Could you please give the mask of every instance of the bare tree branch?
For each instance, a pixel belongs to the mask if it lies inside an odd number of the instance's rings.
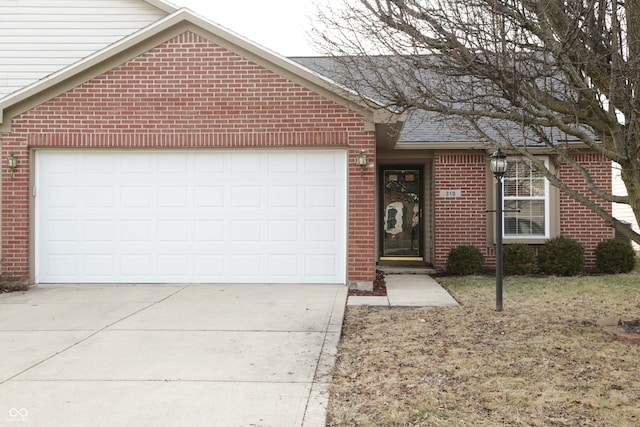
[[[601,217],[611,225],[640,243],[640,235],[631,232],[594,200],[628,204],[640,221],[640,24],[640,0],[345,0],[343,8],[329,7],[319,17],[323,27],[319,38],[326,51],[342,62],[345,79],[342,83],[396,110],[421,110],[446,117],[461,117],[475,134],[495,146],[511,146],[515,152],[530,159],[554,185]],[[628,196],[616,196],[608,189],[599,188],[587,169],[579,164],[563,139],[579,141],[586,147],[619,164]],[[543,146],[581,175],[593,198],[578,192],[538,161],[529,149],[531,145]],[[515,139],[513,131],[499,132],[507,124],[522,133]]]

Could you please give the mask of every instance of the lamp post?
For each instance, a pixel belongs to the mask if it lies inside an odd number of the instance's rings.
[[[496,230],[496,312],[503,312],[503,300],[502,296],[503,274],[502,244],[503,236],[503,207],[502,180],[508,166],[506,154],[499,149],[491,155],[490,168],[496,179]]]

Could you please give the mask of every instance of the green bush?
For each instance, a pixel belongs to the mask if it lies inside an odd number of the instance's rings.
[[[461,245],[450,250],[447,259],[447,271],[452,274],[457,275],[470,275],[482,273],[484,268],[484,257],[481,251],[477,247],[470,245]]]
[[[536,262],[534,250],[529,245],[517,243],[519,244],[509,244],[503,247],[503,270],[506,275],[524,275],[532,273],[534,271]]]
[[[547,274],[562,276],[573,276],[582,272],[584,267],[584,248],[579,242],[563,236],[558,236],[546,242],[539,252],[538,261],[538,265],[541,271]]]
[[[634,269],[636,261],[636,255],[631,245],[623,241],[614,239],[600,241],[595,250],[596,264],[596,268],[599,272],[613,274],[630,272]]]

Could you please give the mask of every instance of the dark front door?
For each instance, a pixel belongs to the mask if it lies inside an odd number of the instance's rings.
[[[386,166],[381,168],[382,185],[381,196],[381,251],[380,260],[417,261],[423,261],[423,247],[422,214],[423,210],[422,201],[422,167],[414,166],[404,166],[396,167]]]

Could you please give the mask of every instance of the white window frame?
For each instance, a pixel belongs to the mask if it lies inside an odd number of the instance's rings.
[[[550,203],[551,205],[550,184],[547,178],[543,176],[544,182],[544,197],[534,196],[523,197],[505,196],[505,177],[503,178],[502,193],[502,197],[503,211],[506,210],[505,204],[510,201],[535,201],[544,200],[544,225],[545,235],[533,235],[507,234],[505,221],[506,217],[510,216],[510,212],[503,212],[503,238],[512,241],[519,241],[538,240],[542,239],[546,240],[550,238],[551,232]],[[530,164],[531,162],[525,157],[513,157],[507,160],[510,161],[524,161]],[[549,158],[546,156],[540,156],[539,158],[545,165],[545,167],[549,168]]]

